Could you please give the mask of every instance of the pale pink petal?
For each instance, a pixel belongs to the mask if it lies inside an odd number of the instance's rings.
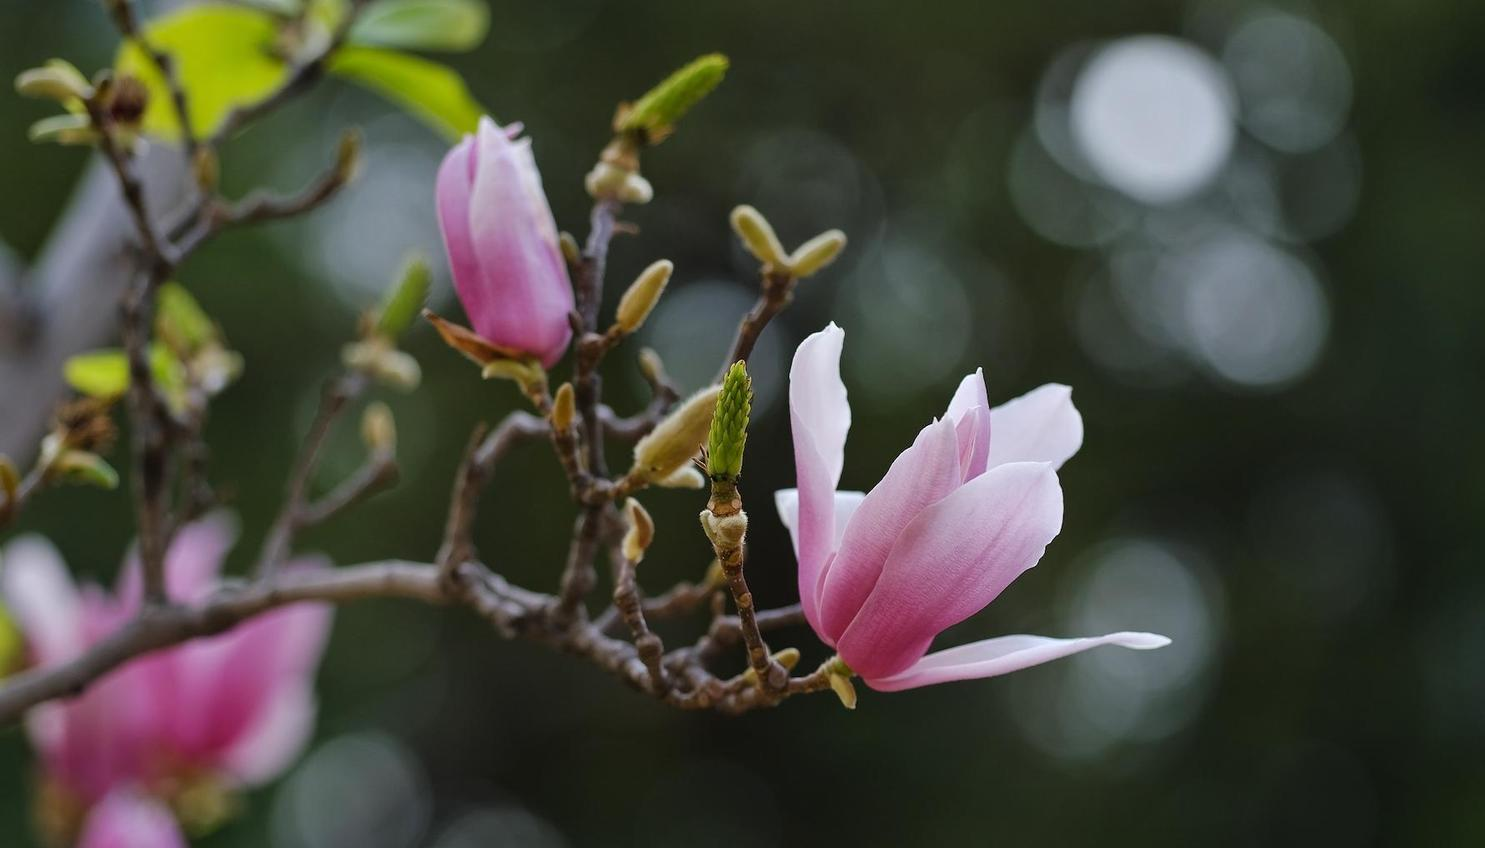
[[[1014,579],[1037,562],[1062,525],[1062,493],[1054,470],[1046,463],[1013,463],[994,467],[919,514],[900,534],[869,597],[836,644],[843,661],[865,678],[880,678],[897,674],[921,659],[937,633],[982,609]],[[859,521],[867,505],[863,505],[853,521]]]
[[[170,811],[161,802],[127,789],[120,789],[109,794],[89,812],[76,848],[187,848],[187,843]]]
[[[848,522],[864,498],[866,493],[852,490],[837,490],[834,497],[834,536],[830,547],[832,552],[838,548]],[[797,557],[798,551],[798,520],[799,506],[798,489],[782,489],[775,493],[775,504],[781,521],[789,532]]]
[[[823,579],[820,596],[821,635],[832,641],[840,639],[875,586],[900,533],[922,512],[950,495],[962,482],[957,433],[952,421],[940,420],[921,430],[913,445],[899,455],[881,481],[869,491],[847,525],[836,556]]]
[[[957,419],[945,419],[954,422],[958,448],[961,482],[966,482],[985,472],[988,453],[989,423],[989,408],[973,408],[966,411]]]
[[[833,549],[835,533],[834,494],[841,472],[845,439],[850,425],[850,411],[845,388],[839,376],[839,361],[845,333],[834,323],[803,340],[795,354],[790,373],[790,411],[798,487],[794,536],[798,561],[798,584],[803,610],[809,622],[819,632],[818,589],[821,575]]]
[[[965,479],[971,479],[980,475],[987,468],[991,439],[991,421],[989,415],[990,406],[981,368],[962,379],[943,417],[958,422],[962,427],[967,417],[974,423],[961,436],[961,444],[970,443],[973,449],[967,453]],[[974,410],[984,410],[984,418],[972,416]]]
[[[305,680],[295,685],[279,688],[272,699],[257,711],[254,722],[239,734],[234,744],[220,755],[219,763],[224,770],[244,786],[256,786],[272,781],[288,769],[300,755],[313,733],[316,711],[316,702],[312,684]]]
[[[438,218],[453,281],[460,300],[471,314],[488,308],[487,299],[491,296],[486,291],[470,231],[469,216],[475,161],[475,144],[473,138],[467,136],[445,156],[437,172],[435,188]]]
[[[56,549],[41,536],[25,536],[16,539],[4,548],[0,561],[0,595],[24,636],[32,658],[37,664],[45,666],[63,662],[79,654],[85,646],[84,611],[76,585]]]
[[[1140,650],[1156,649],[1171,643],[1167,637],[1145,632],[1120,632],[1097,637],[1063,639],[1029,635],[1013,635],[984,640],[927,655],[905,671],[888,677],[864,680],[871,688],[881,691],[896,691],[952,681],[992,677],[1020,670],[1105,645],[1113,645]]]
[[[221,567],[237,533],[235,521],[226,512],[216,512],[182,527],[172,540],[165,560],[166,592],[171,601],[190,603],[202,600],[214,590],[219,583]],[[122,612],[131,613],[138,609],[142,595],[141,566],[136,548],[127,558],[116,580],[117,607]]]
[[[1047,384],[994,408],[991,412],[992,435],[989,452],[989,466],[1013,462],[1048,462],[1058,468],[1077,452],[1083,441],[1083,426],[1081,417],[1071,400],[1071,387],[1059,384]]]
[[[482,119],[477,137],[478,159],[469,207],[469,231],[482,275],[481,292],[471,301],[462,287],[459,293],[476,331],[495,344],[522,349],[538,356],[548,368],[560,358],[572,334],[567,315],[574,307],[574,296],[559,245],[556,227],[541,184],[529,137],[512,141],[491,121]]]

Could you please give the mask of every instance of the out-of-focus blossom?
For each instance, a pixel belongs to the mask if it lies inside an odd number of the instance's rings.
[[[77,848],[186,848],[187,843],[169,809],[158,801],[127,789],[121,789],[110,793],[91,810],[84,824]]]
[[[47,783],[45,795],[54,806],[85,811],[124,786],[176,801],[266,782],[284,770],[300,752],[312,729],[315,712],[313,677],[324,647],[332,613],[326,605],[298,604],[258,616],[225,633],[138,658],[100,679],[78,698],[42,704],[28,712],[26,726]],[[124,626],[138,612],[143,594],[138,558],[126,561],[113,595],[94,585],[76,586],[54,547],[38,537],[24,537],[8,545],[0,565],[0,592],[24,634],[30,663],[44,667],[67,662]],[[230,521],[221,515],[181,528],[166,557],[167,594],[176,602],[199,602],[216,588],[221,562],[234,536]],[[311,562],[287,567],[318,567]]]
[[[833,324],[801,343],[790,372],[790,408],[799,488],[776,493],[777,507],[796,544],[802,605],[809,624],[870,687],[887,691],[1008,673],[1106,644],[1142,649],[1161,647],[1170,640],[1150,633],[1121,632],[1093,638],[1063,639],[1022,635],[994,638],[927,655],[931,642],[940,632],[983,609],[1020,574],[1035,565],[1061,527],[1063,504],[1056,469],[1082,445],[1082,424],[1066,386],[1046,385],[992,410],[980,371],[963,379],[944,416],[925,427],[870,493],[837,491],[851,415],[838,367],[845,333]]]
[[[528,138],[517,138],[519,123],[501,128],[488,118],[482,118],[476,135],[465,138],[447,154],[438,172],[436,188],[438,216],[456,290],[475,331],[493,345],[514,355],[534,356],[548,368],[560,358],[572,335],[568,317],[575,300],[553,220]]]

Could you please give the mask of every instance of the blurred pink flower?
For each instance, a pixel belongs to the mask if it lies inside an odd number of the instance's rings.
[[[77,848],[186,848],[187,843],[170,811],[158,801],[129,790],[115,790],[95,805],[85,820]]]
[[[495,346],[537,357],[548,368],[560,359],[572,335],[568,315],[574,306],[574,295],[558,240],[558,234],[533,156],[529,138],[517,138],[519,123],[500,128],[488,117],[480,119],[477,135],[466,137],[446,155],[438,172],[436,186],[438,216],[456,290],[476,333]]]
[[[325,605],[299,604],[258,616],[221,635],[199,639],[133,660],[101,679],[77,698],[44,704],[29,711],[25,723],[47,779],[83,808],[96,804],[120,787],[139,787],[162,795],[204,780],[231,786],[252,786],[274,778],[292,762],[308,739],[316,712],[312,680],[325,644],[332,611]],[[139,609],[142,592],[137,557],[126,561],[113,596],[92,583],[77,587],[53,546],[37,536],[11,542],[0,561],[0,592],[25,635],[31,662],[44,667],[66,662],[122,627]],[[181,528],[166,560],[167,594],[176,602],[200,601],[217,587],[221,562],[234,536],[230,520],[220,515]],[[293,567],[318,567],[306,562]]]
[[[838,367],[845,333],[833,324],[807,338],[797,350],[790,373],[790,408],[799,488],[777,492],[776,505],[795,542],[802,605],[809,624],[870,687],[884,691],[1004,674],[1106,644],[1142,649],[1161,647],[1170,640],[1150,633],[1121,632],[1093,638],[1065,639],[1020,635],[994,638],[926,655],[936,635],[989,605],[1019,574],[1034,566],[1061,528],[1063,505],[1056,469],[1082,445],[1082,423],[1066,386],[1049,384],[991,410],[980,371],[963,379],[944,416],[925,427],[869,493],[837,490],[851,414]]]

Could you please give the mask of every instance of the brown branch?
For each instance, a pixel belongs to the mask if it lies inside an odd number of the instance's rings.
[[[41,465],[37,465],[18,481],[13,497],[6,497],[0,504],[0,529],[3,529],[11,523],[30,499],[46,480],[47,469]]]
[[[733,363],[748,359],[758,339],[771,320],[792,301],[795,278],[787,272],[770,270],[764,273],[761,284],[762,288],[759,298],[753,307],[741,320],[728,355],[722,365],[715,382],[720,382]]]
[[[638,654],[648,671],[653,693],[662,693],[669,688],[670,682],[663,668],[664,647],[661,638],[649,630],[643,607],[643,598],[636,580],[636,562],[620,555],[617,559],[614,591],[613,595],[614,605],[629,629]]]
[[[442,546],[436,559],[441,569],[442,578],[450,587],[456,582],[459,567],[473,558],[472,527],[477,511],[480,493],[490,478],[498,461],[518,442],[543,436],[549,431],[545,421],[528,413],[517,411],[509,414],[495,430],[485,435],[481,427],[476,429],[456,476]]]

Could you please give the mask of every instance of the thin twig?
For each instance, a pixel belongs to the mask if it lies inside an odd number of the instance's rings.
[[[741,320],[728,355],[721,368],[715,381],[720,382],[734,362],[747,360],[760,336],[771,320],[791,302],[795,280],[793,276],[784,271],[769,271],[763,274],[760,295],[754,306]]]

